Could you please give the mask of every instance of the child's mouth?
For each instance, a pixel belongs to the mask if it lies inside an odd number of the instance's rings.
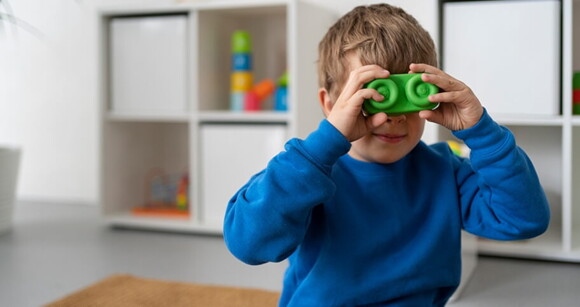
[[[374,134],[375,137],[384,142],[390,143],[392,144],[396,144],[402,141],[406,136],[406,134]]]

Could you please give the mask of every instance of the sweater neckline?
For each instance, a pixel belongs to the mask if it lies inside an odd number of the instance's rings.
[[[422,140],[405,156],[396,162],[386,164],[373,162],[368,162],[355,159],[347,153],[341,157],[341,160],[347,168],[352,169],[354,172],[359,173],[375,175],[399,175],[403,172],[407,172],[413,163],[414,157],[420,152],[424,150],[428,147]]]

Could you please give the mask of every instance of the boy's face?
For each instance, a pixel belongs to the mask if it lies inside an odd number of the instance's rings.
[[[393,117],[389,117],[386,123],[373,130],[372,132],[353,142],[349,155],[355,159],[368,162],[383,163],[392,163],[398,161],[409,153],[419,142],[423,133],[425,120],[420,118],[417,112]]]
[[[419,142],[424,130],[425,120],[420,118],[418,113],[409,113],[404,115],[388,117],[387,122],[372,131],[372,132],[353,142],[349,155],[355,159],[368,162],[383,163],[392,163],[398,161],[409,153]],[[348,58],[351,70],[358,68],[362,65],[358,56],[351,54]]]

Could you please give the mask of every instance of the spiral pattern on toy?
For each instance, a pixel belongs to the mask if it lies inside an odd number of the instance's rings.
[[[367,87],[374,89],[385,98],[381,101],[376,101],[370,98],[370,104],[375,108],[380,110],[384,110],[389,108],[393,106],[396,102],[398,98],[399,94],[399,90],[395,82],[391,80],[387,79],[376,79],[370,83]]]
[[[407,97],[410,102],[415,105],[421,107],[428,107],[431,103],[428,99],[429,96],[438,93],[438,89],[435,85],[422,81],[420,73],[407,82],[405,88]]]

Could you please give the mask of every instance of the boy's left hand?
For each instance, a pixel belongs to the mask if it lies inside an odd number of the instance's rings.
[[[440,105],[436,110],[420,111],[419,116],[424,119],[441,125],[453,131],[466,129],[471,127],[478,123],[483,113],[483,108],[479,100],[468,86],[437,68],[426,64],[410,64],[410,73],[427,73],[422,75],[422,80],[435,85],[442,89],[442,92],[429,96],[429,101],[435,103],[440,103]]]

